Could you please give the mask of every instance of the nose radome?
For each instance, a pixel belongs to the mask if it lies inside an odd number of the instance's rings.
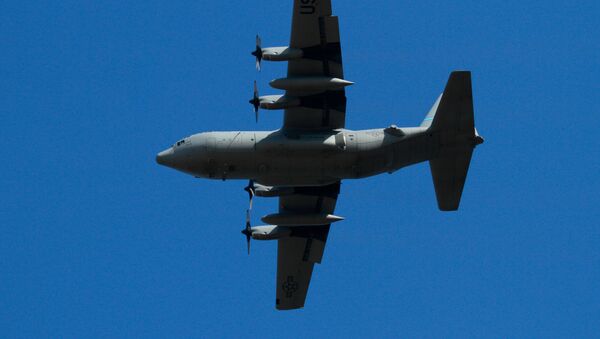
[[[173,155],[174,154],[172,146],[171,148],[165,150],[157,154],[156,158],[156,162],[161,165],[168,166],[170,165]]]

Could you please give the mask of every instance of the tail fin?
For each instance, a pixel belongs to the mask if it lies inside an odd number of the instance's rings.
[[[420,127],[425,127],[429,128],[431,126],[439,106],[441,100],[444,94],[440,94],[440,95],[424,119],[421,124]]]
[[[474,133],[473,101],[472,97],[471,74],[469,71],[456,71],[451,73],[445,89],[443,93],[438,99],[430,111],[421,125],[423,127],[428,127],[433,130],[442,130],[453,133],[460,134],[466,133],[470,134]]]
[[[477,135],[474,127],[473,106],[471,82],[471,74],[467,71],[458,71],[451,74],[445,89],[421,125],[428,128],[431,133],[439,132],[440,148],[439,156],[430,160],[430,166],[435,188],[439,209],[443,211],[453,211],[458,209],[471,158],[474,147],[484,139]]]

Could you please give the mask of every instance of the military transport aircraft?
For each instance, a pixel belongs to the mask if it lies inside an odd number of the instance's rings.
[[[276,289],[276,307],[279,311],[304,307],[314,264],[321,262],[330,226],[344,218],[334,215],[341,180],[363,178],[384,173],[392,173],[403,167],[429,160],[439,209],[443,211],[457,211],[474,147],[483,142],[474,126],[470,71],[452,72],[444,90],[419,127],[400,128],[393,125],[386,128],[356,131],[345,129],[346,98],[344,88],[353,83],[344,79],[338,19],[332,15],[331,0],[294,0],[290,47],[262,48],[258,37],[254,54],[258,69],[262,61],[288,61],[288,77],[270,81],[271,87],[286,91],[283,95],[259,96],[256,87],[251,102],[258,121],[258,109],[284,110],[283,126],[277,131],[223,132],[201,133],[184,138],[157,155],[158,163],[200,178],[219,179],[248,179],[250,184],[245,188],[251,199],[246,218],[246,227],[242,232],[246,237],[250,250],[250,240],[278,240],[278,255]],[[279,197],[279,211],[261,218],[267,226],[251,227],[249,212],[254,197]]]

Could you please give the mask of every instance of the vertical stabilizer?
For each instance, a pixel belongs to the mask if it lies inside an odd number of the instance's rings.
[[[444,91],[431,110],[421,125],[429,127],[433,130],[441,130],[455,134],[467,134],[474,135],[474,116],[471,79],[471,73],[468,71],[454,71],[450,76]]]
[[[432,123],[438,108],[443,95],[444,94],[440,94],[440,95],[424,119],[421,124],[420,127],[425,127],[429,128],[430,127]]]

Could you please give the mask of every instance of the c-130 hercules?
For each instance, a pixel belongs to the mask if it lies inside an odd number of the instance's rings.
[[[484,142],[475,129],[474,121],[470,71],[452,72],[443,93],[437,100],[419,127],[399,128],[393,125],[387,128],[356,131],[345,129],[346,96],[344,88],[353,83],[344,80],[338,18],[332,15],[331,0],[294,0],[290,47],[262,48],[258,36],[256,49],[252,54],[256,57],[258,69],[262,60],[288,62],[288,77],[271,81],[271,87],[285,91],[284,95],[258,97],[257,89],[252,100],[257,118],[259,108],[284,110],[284,124],[278,131],[222,132],[201,133],[183,139],[156,156],[158,163],[201,178],[218,179],[248,179],[250,184],[244,189],[250,194],[250,210],[253,197],[279,197],[279,212],[261,218],[267,226],[251,227],[247,211],[246,227],[242,232],[247,238],[249,251],[250,240],[278,240],[278,255],[276,293],[276,308],[280,310],[296,309],[304,306],[314,264],[321,262],[330,225],[344,218],[333,215],[342,180],[363,178],[396,171],[403,167],[429,160],[439,209],[443,211],[457,211],[474,147]]]

